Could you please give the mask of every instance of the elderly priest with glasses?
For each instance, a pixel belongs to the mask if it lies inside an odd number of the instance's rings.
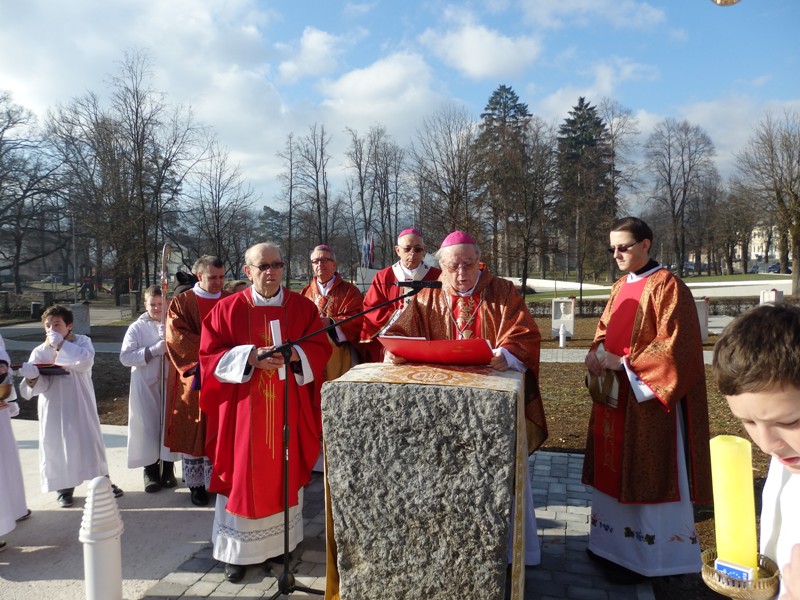
[[[283,461],[284,385],[289,385],[290,466],[289,477],[289,550],[303,540],[302,488],[309,482],[312,468],[320,451],[321,420],[319,391],[323,378],[323,369],[332,351],[324,335],[317,335],[293,347],[289,364],[280,353],[259,360],[259,357],[287,340],[297,340],[320,329],[319,312],[310,300],[281,286],[284,264],[279,246],[263,242],[246,251],[244,271],[253,286],[218,302],[204,321],[200,347],[200,359],[203,384],[200,401],[208,420],[207,454],[214,465],[210,490],[217,493],[212,539],[214,558],[225,563],[224,573],[227,581],[238,582],[244,577],[247,565],[257,564],[282,554],[284,537],[283,518]]]
[[[395,250],[399,260],[392,265],[381,270],[376,273],[364,297],[363,307],[365,311],[398,297],[405,291],[395,283],[406,281],[430,281],[437,280],[441,273],[440,269],[427,265],[423,260],[426,249],[422,233],[418,229],[408,228],[399,233]],[[366,347],[369,360],[376,362],[382,360],[382,347],[374,338],[396,318],[410,298],[381,307],[365,314],[361,334],[362,347]]]
[[[481,338],[488,341],[493,350],[490,366],[501,371],[512,369],[525,373],[525,411],[528,453],[535,451],[547,437],[547,431],[544,412],[538,384],[540,347],[541,337],[537,326],[522,297],[509,280],[493,276],[480,260],[480,250],[474,239],[463,231],[454,231],[446,237],[436,255],[442,270],[440,277],[443,285],[438,289],[422,289],[407,306],[397,320],[387,331],[387,335],[396,335],[434,340]],[[530,481],[525,473],[525,565],[536,565],[541,561]],[[385,358],[386,362],[401,363],[405,360],[387,351]]]

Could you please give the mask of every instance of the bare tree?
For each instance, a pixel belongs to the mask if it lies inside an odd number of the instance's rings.
[[[746,149],[736,156],[742,182],[756,195],[766,199],[779,218],[779,229],[778,246],[782,272],[787,272],[789,248],[790,243],[795,267],[792,274],[792,295],[799,292],[800,264],[800,117],[797,112],[786,110],[780,120],[769,113],[758,123]]]
[[[294,152],[296,158],[294,171],[295,177],[295,189],[298,195],[298,205],[303,218],[301,224],[309,240],[316,244],[320,243],[329,244],[334,231],[334,226],[336,217],[334,204],[330,196],[328,173],[330,135],[326,133],[324,125],[320,126],[316,124],[309,127],[308,135],[297,141]]]
[[[251,210],[255,201],[255,195],[251,187],[244,183],[239,165],[231,162],[227,149],[221,149],[216,141],[211,141],[207,158],[197,166],[191,178],[193,186],[190,195],[193,207],[185,214],[192,222],[203,253],[217,256],[226,264],[227,270],[234,277],[238,276],[244,260],[244,251],[247,247],[247,242],[254,240],[253,229],[255,221]]]
[[[149,56],[141,50],[126,55],[120,66],[120,73],[111,77],[111,108],[121,130],[122,139],[126,144],[127,166],[130,170],[132,187],[130,191],[138,228],[138,253],[141,259],[132,266],[135,273],[140,263],[143,267],[146,286],[150,283],[150,266],[156,274],[159,268],[160,250],[164,240],[162,229],[162,215],[169,210],[176,210],[183,181],[204,150],[197,151],[199,129],[195,124],[190,110],[180,106],[168,108],[162,94],[149,87],[151,77]]]
[[[21,293],[21,268],[65,248],[69,239],[60,228],[64,221],[63,208],[59,203],[59,184],[53,174],[58,165],[45,150],[43,142],[35,130],[35,120],[31,112],[13,103],[10,93],[2,92],[0,96],[0,253],[1,267],[11,270],[16,293]]]
[[[425,208],[432,215],[427,227],[429,239],[442,238],[446,233],[455,229],[469,230],[477,238],[483,238],[482,222],[474,187],[477,160],[475,149],[477,127],[464,108],[451,105],[445,105],[424,121],[418,132],[412,151],[414,174],[417,180],[417,186],[428,203]]]
[[[686,252],[686,238],[688,209],[690,204],[698,201],[703,182],[716,171],[713,161],[715,153],[714,145],[703,129],[686,121],[679,121],[671,118],[667,118],[658,124],[646,143],[646,164],[654,185],[653,200],[669,214],[672,225],[672,243],[679,275],[683,277]]]
[[[621,192],[625,190],[633,192],[637,191],[640,185],[639,176],[639,164],[632,158],[637,149],[637,140],[640,133],[638,121],[631,110],[623,106],[617,101],[604,96],[598,106],[598,113],[606,125],[608,133],[608,141],[611,154],[610,167],[610,179],[618,212],[626,212],[628,208]]]

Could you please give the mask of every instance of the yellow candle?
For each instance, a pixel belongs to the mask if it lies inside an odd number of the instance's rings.
[[[710,445],[717,553],[719,559],[755,569],[753,573],[757,574],[758,556],[753,485],[751,446],[749,441],[736,436],[720,435],[710,440]]]

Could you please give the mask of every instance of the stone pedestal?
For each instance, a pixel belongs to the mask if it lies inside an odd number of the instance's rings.
[[[503,598],[514,486],[518,394],[523,382],[519,374],[500,374],[485,368],[467,369],[415,365],[403,366],[373,364],[357,366],[339,379],[325,384],[322,393],[323,426],[334,535],[337,548],[341,600],[385,600],[415,598],[434,600]]]

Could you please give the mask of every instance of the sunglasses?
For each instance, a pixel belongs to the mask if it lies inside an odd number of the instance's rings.
[[[405,247],[400,247],[400,250],[406,253],[410,253],[411,252],[416,253],[420,253],[424,252],[424,248],[420,247],[412,247],[409,246]]]
[[[267,271],[269,269],[276,270],[284,268],[284,262],[277,261],[272,263],[266,263],[258,265],[248,265],[252,268],[258,269],[261,272]]]
[[[617,252],[624,253],[634,246],[641,242],[639,241],[633,243],[625,245],[613,246],[607,249],[609,253],[613,254]]]
[[[323,264],[325,264],[329,262],[333,262],[333,259],[325,257],[321,257],[323,258],[311,259],[311,261],[310,261],[312,265]]]

